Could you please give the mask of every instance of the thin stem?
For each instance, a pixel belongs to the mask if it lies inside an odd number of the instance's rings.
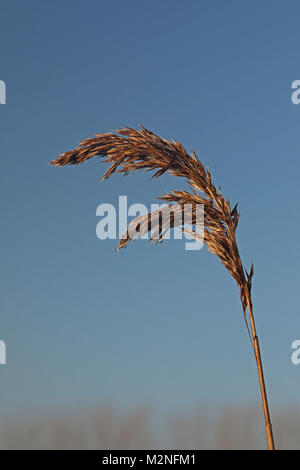
[[[254,347],[254,353],[257,365],[261,394],[262,400],[265,419],[266,431],[267,438],[268,442],[269,450],[275,450],[274,441],[271,422],[265,383],[259,343],[254,320],[252,303],[248,289],[246,289],[246,297],[249,314],[251,330],[252,331]]]

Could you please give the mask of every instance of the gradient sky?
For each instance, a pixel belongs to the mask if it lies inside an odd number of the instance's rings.
[[[300,4],[296,1],[147,1],[62,1],[42,2],[1,1],[0,38],[0,77],[7,85],[7,105],[0,105],[1,199],[1,230],[0,337],[7,343],[7,365],[0,366],[1,414],[67,408],[109,402],[128,408],[139,403],[150,403],[162,409],[190,407],[200,402],[219,403],[258,402],[258,378],[243,320],[237,287],[218,259],[207,251],[184,251],[184,241],[170,241],[156,247],[140,241],[115,254],[116,241],[100,241],[96,236],[96,207],[103,202],[117,203],[119,195],[127,195],[129,204],[139,202],[150,206],[163,191],[185,187],[184,182],[168,175],[151,182],[148,175],[116,176],[100,185],[100,179],[107,166],[96,159],[83,167],[51,168],[48,162],[76,145],[80,139],[123,126],[142,124],[165,138],[177,138],[190,152],[193,148],[204,163],[209,165],[215,182],[241,211],[238,240],[245,267],[254,261],[253,300],[270,401],[274,404],[299,403],[300,366],[291,365],[292,341],[300,338],[299,303],[299,203],[300,107],[291,103],[291,83],[300,78],[299,39]]]

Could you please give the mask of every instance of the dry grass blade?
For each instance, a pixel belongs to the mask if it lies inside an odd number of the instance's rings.
[[[114,173],[128,174],[137,170],[146,171],[153,171],[153,177],[158,177],[167,172],[172,175],[184,178],[189,185],[190,191],[173,191],[164,195],[160,198],[167,203],[172,203],[169,207],[173,213],[168,227],[161,222],[162,211],[137,218],[130,225],[126,233],[120,241],[119,248],[127,246],[130,240],[141,237],[154,228],[151,239],[161,240],[166,230],[171,227],[180,226],[186,230],[180,217],[176,219],[175,214],[179,214],[183,205],[190,205],[193,218],[197,204],[204,204],[204,241],[210,251],[219,257],[222,263],[234,279],[239,288],[244,317],[248,330],[258,367],[262,395],[265,415],[269,447],[274,448],[272,433],[264,383],[259,348],[252,311],[251,291],[252,279],[254,271],[252,265],[250,273],[245,270],[241,261],[236,240],[236,231],[239,220],[239,213],[236,205],[232,208],[229,200],[225,199],[220,188],[216,189],[212,181],[209,169],[204,167],[194,151],[190,156],[183,146],[175,140],[169,141],[158,136],[142,126],[138,130],[131,128],[123,128],[112,133],[98,134],[93,138],[83,140],[77,148],[62,154],[50,164],[56,166],[77,165],[85,162],[95,156],[103,157],[110,166],[102,179],[108,178]],[[252,336],[248,325],[246,313],[248,307]],[[196,226],[191,233],[197,238]]]

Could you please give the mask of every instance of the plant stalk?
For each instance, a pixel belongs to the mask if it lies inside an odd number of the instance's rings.
[[[266,432],[268,443],[269,450],[275,450],[274,440],[273,435],[269,409],[267,396],[264,377],[262,362],[258,337],[256,331],[255,323],[253,313],[253,309],[251,300],[248,288],[246,290],[246,297],[249,314],[251,330],[253,339],[254,349],[254,353],[257,365],[260,387],[261,394],[263,406],[265,420]]]

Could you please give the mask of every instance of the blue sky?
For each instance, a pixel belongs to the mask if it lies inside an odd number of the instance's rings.
[[[300,366],[291,365],[291,342],[300,338],[299,303],[299,203],[300,107],[291,103],[291,83],[300,78],[299,43],[299,1],[176,1],[111,1],[1,2],[0,79],[7,83],[7,104],[0,107],[1,300],[0,336],[7,344],[7,365],[0,367],[1,413],[11,414],[24,410],[63,409],[73,406],[89,406],[108,401],[127,407],[150,402],[161,409],[192,406],[198,403],[258,402],[258,379],[243,319],[236,286],[217,259],[205,249],[197,252],[184,251],[184,242],[171,241],[154,248],[141,241],[116,254],[116,241],[100,241],[96,236],[96,207],[103,202],[117,203],[119,195],[127,195],[129,203],[141,202],[149,206],[164,190],[184,188],[184,182],[168,175],[151,182],[148,175],[116,176],[100,185],[106,166],[95,159],[83,167],[56,169],[47,164],[82,139],[126,125],[135,126],[140,123],[166,138],[176,137],[190,152],[193,148],[233,203],[238,202],[242,216],[237,237],[245,266],[254,261],[253,299],[271,404],[299,403]]]

